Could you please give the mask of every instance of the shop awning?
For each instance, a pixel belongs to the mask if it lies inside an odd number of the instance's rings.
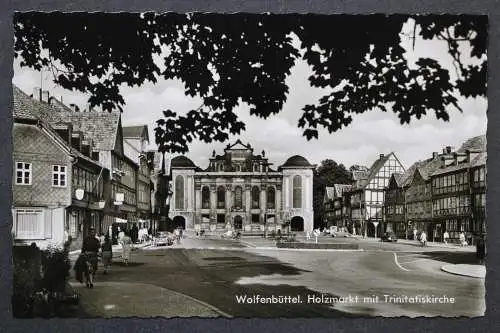
[[[128,221],[125,219],[121,219],[123,218],[116,217],[115,223],[125,223],[125,225]]]

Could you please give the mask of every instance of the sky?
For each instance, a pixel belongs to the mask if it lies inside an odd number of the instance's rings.
[[[354,120],[349,126],[331,134],[323,130],[319,130],[319,139],[308,140],[302,136],[302,130],[296,126],[304,105],[316,103],[323,94],[321,90],[310,86],[307,78],[312,72],[308,64],[298,60],[286,82],[290,89],[287,100],[281,112],[265,120],[248,114],[250,109],[245,105],[238,106],[236,112],[246,124],[246,130],[237,136],[230,136],[230,140],[223,143],[215,142],[210,144],[194,141],[190,146],[190,152],[185,155],[202,168],[206,168],[213,149],[220,155],[228,143],[232,143],[238,139],[245,143],[250,143],[254,149],[254,153],[259,154],[264,150],[274,168],[284,163],[286,159],[294,155],[300,155],[306,158],[310,163],[319,165],[323,159],[332,159],[349,167],[355,164],[370,166],[379,155],[394,152],[406,169],[416,161],[430,157],[434,151],[441,151],[446,145],[458,148],[468,138],[486,133],[487,117],[487,100],[483,98],[459,98],[459,104],[464,111],[463,113],[454,108],[449,108],[450,122],[444,122],[436,119],[434,114],[430,113],[419,121],[415,119],[408,125],[400,125],[397,115],[391,112],[373,111],[354,116]],[[123,126],[148,124],[151,143],[154,147],[154,130],[156,120],[162,117],[162,110],[170,109],[180,114],[201,106],[201,99],[184,96],[183,83],[176,80],[160,80],[155,84],[145,84],[140,87],[124,87],[121,91],[126,103],[122,117]],[[53,83],[49,72],[40,72],[20,67],[18,58],[14,62],[14,72],[13,83],[28,94],[32,93],[34,87],[41,87],[68,105],[72,103],[85,107],[88,96],[63,89]],[[411,39],[403,38],[402,46],[407,49],[408,59],[414,61],[423,56],[430,56],[436,59],[453,74],[451,59],[443,42],[417,40],[413,49]]]

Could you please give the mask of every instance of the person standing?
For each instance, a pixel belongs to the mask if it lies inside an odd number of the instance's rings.
[[[448,244],[449,234],[446,230],[443,235],[443,239],[445,244]]]
[[[84,240],[82,246],[81,252],[85,257],[85,258],[90,264],[91,271],[87,272],[87,287],[92,288],[93,286],[93,281],[95,277],[97,270],[98,258],[98,254],[100,246],[99,240],[96,238],[95,229],[90,227],[88,236]]]
[[[426,246],[427,244],[427,236],[425,232],[426,231],[422,231],[420,237],[420,239],[422,246]]]
[[[462,230],[459,235],[460,246],[464,246],[468,245],[466,241],[464,232]]]
[[[413,230],[413,238],[414,240],[418,240],[417,235],[417,230],[415,227]]]
[[[131,255],[131,249],[132,241],[130,237],[127,232],[123,232],[123,237],[121,238],[122,252],[122,259],[125,265],[128,265]]]
[[[109,235],[105,235],[104,241],[101,247],[102,255],[102,259],[104,270],[104,274],[107,274],[108,267],[109,267],[112,261],[112,243],[110,239]]]

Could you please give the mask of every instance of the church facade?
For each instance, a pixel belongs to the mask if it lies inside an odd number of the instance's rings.
[[[179,225],[191,230],[223,231],[232,230],[250,233],[257,232],[284,230],[289,227],[291,231],[311,231],[313,227],[313,166],[304,157],[297,155],[291,157],[282,165],[274,170],[263,152],[256,156],[252,147],[237,140],[234,144],[226,146],[222,155],[217,155],[214,150],[207,169],[201,169],[185,156],[178,156],[172,159],[170,164],[172,177],[172,198],[170,204],[170,213],[175,225]]]

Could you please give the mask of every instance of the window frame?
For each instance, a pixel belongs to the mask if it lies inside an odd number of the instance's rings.
[[[52,179],[51,177],[52,183],[52,187],[65,188],[67,187],[67,166],[63,165],[54,165],[56,164],[52,165]],[[62,181],[61,176],[64,176],[64,185],[61,185]],[[57,179],[58,184],[55,184],[55,183]],[[60,171],[63,167],[64,171]],[[54,177],[58,176],[57,177],[57,178]]]
[[[15,184],[17,185],[28,186],[32,185],[33,167],[33,163],[30,162],[16,161],[16,167]],[[26,172],[28,172],[28,183],[25,183],[26,176]],[[22,172],[22,176],[18,177],[18,172]],[[21,178],[22,182],[18,182],[18,178],[20,178]],[[22,164],[22,168],[19,168],[19,164]],[[27,165],[30,167],[26,168],[26,166]]]

